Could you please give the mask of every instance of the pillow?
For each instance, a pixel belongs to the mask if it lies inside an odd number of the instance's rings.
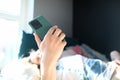
[[[20,49],[18,57],[20,58],[21,57],[25,57],[29,56],[29,51],[30,53],[31,49],[37,50],[38,48],[34,38],[33,34],[29,34],[23,31],[22,42],[20,46]]]

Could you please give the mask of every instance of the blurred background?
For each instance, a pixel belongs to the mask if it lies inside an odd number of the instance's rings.
[[[1,68],[7,63],[14,60],[18,59],[18,57],[21,47],[22,49],[21,45],[23,41],[23,34],[32,34],[32,31],[28,24],[29,21],[36,17],[41,15],[45,17],[51,24],[52,25],[56,25],[56,24],[66,33],[67,37],[69,37],[75,39],[79,41],[79,44],[84,43],[88,44],[90,46],[94,49],[104,54],[108,57],[109,57],[109,52],[113,50],[120,50],[120,35],[119,37],[120,31],[120,1],[118,0],[69,0],[0,0],[0,68]],[[27,36],[27,42],[30,42],[31,38],[30,40]],[[27,43],[26,46],[27,46],[31,43]],[[32,43],[30,44],[34,44],[36,43]]]

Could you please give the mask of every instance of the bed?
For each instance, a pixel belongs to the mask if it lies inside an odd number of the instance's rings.
[[[66,40],[68,44],[66,46],[64,50],[66,54],[62,53],[64,54],[60,57],[74,55],[75,54],[82,55],[87,57],[96,59],[100,59],[104,61],[109,61],[108,57],[107,59],[105,55],[101,53],[96,50],[93,49],[93,48],[86,44],[85,43],[79,44],[79,40],[74,39],[72,38],[66,37],[66,39],[64,40]],[[35,41],[34,38],[33,34],[28,34],[24,32],[23,33],[22,43],[20,47],[20,51],[18,56],[20,57],[18,58],[21,58],[29,56],[29,51],[32,49],[37,50],[38,49]],[[0,75],[0,80],[4,80],[2,78],[2,75]],[[74,52],[71,52],[72,51]]]

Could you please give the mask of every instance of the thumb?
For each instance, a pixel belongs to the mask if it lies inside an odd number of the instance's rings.
[[[40,38],[37,34],[36,32],[32,34],[34,35],[34,37],[38,47],[39,47],[40,43],[41,43],[41,39]]]

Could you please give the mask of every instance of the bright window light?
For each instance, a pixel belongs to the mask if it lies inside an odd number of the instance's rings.
[[[27,29],[28,23],[26,22],[33,18],[33,12],[34,0],[0,0],[0,69],[6,64],[11,61],[18,59],[18,53],[19,53],[22,36],[22,30],[30,31],[28,27]]]
[[[4,19],[0,19],[0,38],[1,36],[0,42],[0,46],[5,45],[10,45],[12,42],[14,45],[14,39],[15,41],[18,35],[19,30],[19,26],[17,21],[13,21]],[[8,39],[9,37],[10,39]],[[11,38],[11,37],[12,37],[13,38]]]
[[[21,17],[21,5],[22,7],[21,1],[23,0],[0,0],[0,59],[1,57],[0,62],[0,69],[6,64],[10,61],[18,59],[19,48],[21,43],[22,33],[21,29],[20,28],[20,22],[19,18]]]
[[[0,12],[9,14],[14,15],[20,15],[21,1],[22,0],[0,0]]]

